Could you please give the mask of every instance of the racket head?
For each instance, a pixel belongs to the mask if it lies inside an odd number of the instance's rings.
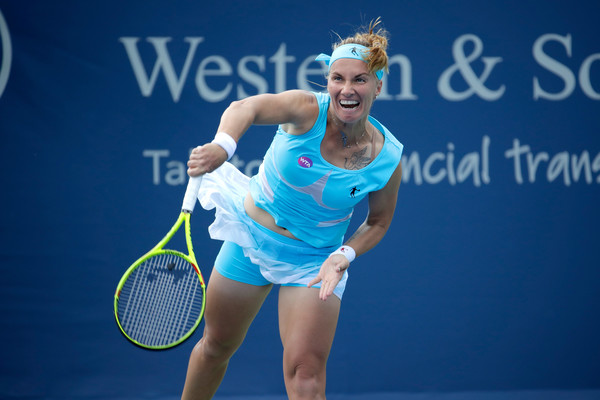
[[[204,314],[206,296],[204,280],[195,260],[184,254],[175,250],[162,249],[152,251],[140,258],[125,272],[116,289],[114,301],[114,314],[120,330],[129,341],[143,348],[153,350],[163,350],[175,347],[190,337],[199,325]]]

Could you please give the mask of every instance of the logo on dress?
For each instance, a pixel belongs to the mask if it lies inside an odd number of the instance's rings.
[[[298,158],[298,163],[301,167],[305,168],[309,168],[312,167],[313,163],[311,159],[305,156],[302,156]]]
[[[350,196],[351,198],[355,198],[355,197],[358,191],[359,192],[360,192],[360,188],[359,190],[356,186],[354,187],[350,190]]]

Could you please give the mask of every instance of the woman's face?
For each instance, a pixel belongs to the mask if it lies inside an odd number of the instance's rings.
[[[374,100],[381,90],[381,82],[375,77],[374,73],[369,72],[367,63],[361,60],[355,59],[338,59],[330,68],[327,88],[332,100],[333,111],[338,119],[345,123],[354,123],[368,116]]]

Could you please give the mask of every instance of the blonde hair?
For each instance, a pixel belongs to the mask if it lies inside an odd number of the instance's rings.
[[[377,28],[382,22],[380,16],[376,19],[371,21],[366,29],[365,27],[359,29],[354,35],[343,39],[338,35],[341,40],[333,45],[333,50],[340,46],[347,44],[359,44],[368,48],[369,52],[365,61],[367,62],[369,68],[369,72],[374,72],[380,70],[388,71],[388,58],[386,50],[388,45],[388,41],[389,35],[388,31],[381,27]]]

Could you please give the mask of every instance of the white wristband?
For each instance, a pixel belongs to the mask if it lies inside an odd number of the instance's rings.
[[[217,144],[225,150],[228,156],[228,160],[232,158],[237,148],[237,144],[235,140],[228,134],[224,132],[218,132],[212,142],[213,143]]]
[[[330,256],[337,254],[340,254],[344,256],[348,259],[349,262],[351,262],[356,258],[356,254],[355,250],[351,247],[346,245],[342,246],[332,253],[331,252]]]

